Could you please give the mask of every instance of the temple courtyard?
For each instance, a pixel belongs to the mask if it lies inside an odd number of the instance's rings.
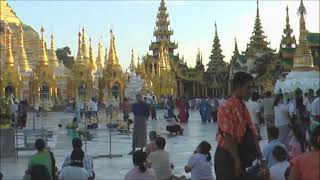
[[[127,155],[131,148],[131,134],[122,134],[116,131],[112,131],[112,155],[122,155],[122,157],[115,157],[111,159],[105,156],[109,154],[109,132],[106,126],[106,118],[103,112],[99,112],[100,121],[98,129],[90,130],[94,137],[93,140],[85,142],[83,148],[86,152],[94,157],[94,168],[97,180],[101,180],[108,179],[112,180],[123,179],[125,175],[132,167],[132,156]],[[155,130],[161,135],[165,137],[167,141],[166,150],[170,152],[170,158],[175,167],[173,171],[175,175],[184,175],[190,178],[190,174],[184,174],[184,167],[198,144],[203,140],[209,141],[212,146],[211,154],[214,155],[216,145],[215,136],[217,129],[217,123],[210,123],[202,124],[198,110],[190,113],[189,123],[183,125],[184,129],[184,136],[169,135],[165,130],[167,122],[163,119],[163,110],[157,111],[158,120],[148,121],[148,131]],[[35,128],[42,128],[42,126],[50,131],[53,131],[53,136],[48,139],[48,145],[53,152],[55,156],[58,168],[61,168],[65,154],[72,151],[71,141],[72,137],[65,126],[72,118],[74,114],[65,112],[49,112],[41,124],[40,118],[35,118]],[[28,160],[35,150],[18,151],[18,158],[15,157],[1,158],[0,169],[6,180],[17,180],[22,179],[24,172],[27,167]],[[34,114],[29,114],[27,128],[32,129],[34,125],[33,120]],[[19,138],[18,141],[19,146],[24,145],[23,138]],[[266,144],[266,137],[264,136],[261,144]],[[60,122],[64,126],[61,128],[57,127]],[[22,135],[22,131],[18,131],[18,135]],[[80,126],[84,126],[83,121]]]

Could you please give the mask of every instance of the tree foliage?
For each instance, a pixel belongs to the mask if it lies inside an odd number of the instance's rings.
[[[69,47],[67,45],[66,47],[58,48],[56,51],[57,59],[58,57],[59,61],[62,61],[65,66],[70,69],[71,69],[75,61],[73,56],[71,56],[71,51]]]

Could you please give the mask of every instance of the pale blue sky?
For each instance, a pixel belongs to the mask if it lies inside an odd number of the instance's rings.
[[[26,24],[30,25],[38,32],[43,24],[45,28],[46,38],[49,43],[50,32],[55,34],[56,48],[66,46],[71,47],[72,53],[75,56],[77,48],[77,33],[84,24],[87,33],[87,37],[92,36],[96,57],[97,53],[97,44],[101,35],[104,47],[109,46],[109,30],[111,27],[114,31],[116,39],[117,52],[123,69],[127,68],[130,61],[132,47],[134,49],[136,57],[144,55],[148,50],[150,42],[154,39],[153,32],[155,26],[156,16],[160,1],[9,1],[9,3],[20,19]],[[203,53],[204,63],[207,64],[212,45],[214,33],[214,21],[216,21],[218,26],[218,32],[225,57],[224,61],[229,61],[234,47],[234,37],[237,37],[239,49],[243,51],[249,41],[253,28],[256,12],[256,1],[166,1],[171,27],[175,31],[171,39],[177,42],[179,46],[176,52],[184,56],[190,66],[194,66],[197,49],[200,48]],[[260,1],[260,14],[264,31],[268,41],[271,41],[271,47],[275,49],[278,48],[285,22],[285,6],[289,6],[290,23],[298,40],[299,21],[297,11],[300,1],[290,1]],[[304,2],[307,9],[306,25],[308,30],[314,32],[319,32],[319,1],[304,1]]]

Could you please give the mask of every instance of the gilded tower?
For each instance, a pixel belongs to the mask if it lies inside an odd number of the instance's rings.
[[[167,8],[164,1],[165,0],[161,0],[157,15],[156,26],[153,35],[155,36],[156,40],[154,43],[153,41],[149,47],[149,49],[153,52],[153,56],[155,57],[159,55],[158,54],[160,49],[160,42],[164,42],[166,47],[168,48],[168,52],[170,56],[173,56],[174,54],[174,50],[177,49],[178,45],[176,43],[171,41],[170,39],[173,34],[173,30],[169,29],[170,22],[168,19],[169,16],[167,12]]]
[[[21,86],[21,78],[20,74],[15,66],[14,58],[12,52],[12,48],[11,31],[9,27],[6,27],[5,32],[6,30],[6,44],[7,50],[6,57],[2,59],[4,60],[3,66],[0,73],[1,77],[0,87],[1,89],[1,96],[2,96],[9,98],[14,97],[18,99],[20,99],[21,91],[20,92]]]
[[[34,72],[35,76],[32,77],[31,82],[31,92],[34,96],[34,102],[35,104],[40,103],[50,103],[49,106],[51,107],[53,106],[52,102],[56,96],[57,94],[57,88],[56,79],[54,75],[54,73],[50,67],[49,64],[46,45],[44,37],[44,28],[42,27],[41,26],[40,35],[39,59]],[[46,106],[44,105],[42,104],[42,106]]]
[[[306,8],[305,8],[302,0],[301,1],[298,11],[300,17],[300,21],[299,22],[300,26],[299,30],[300,32],[299,39],[299,43],[297,47],[294,55],[294,59],[293,68],[297,70],[308,70],[313,69],[313,58],[311,52],[311,51],[308,46],[307,36],[307,32],[308,33],[306,29],[305,22]]]
[[[126,80],[125,74],[124,74],[120,65],[116,50],[116,46],[115,37],[112,30],[110,30],[110,40],[109,51],[108,55],[106,52],[107,59],[103,72],[103,77],[99,79],[99,84],[98,82],[99,90],[99,100],[101,101],[108,99],[114,98],[118,100],[122,100],[124,95],[124,91]]]
[[[94,76],[92,71],[85,58],[82,53],[83,53],[83,47],[86,47],[82,45],[81,39],[83,40],[84,35],[81,36],[81,34],[79,31],[78,36],[78,50],[76,58],[76,61],[71,70],[70,76],[68,82],[68,99],[75,98],[78,100],[83,102],[88,100],[91,99],[92,95],[93,87]]]
[[[28,59],[25,51],[24,44],[24,32],[22,26],[20,26],[20,35],[18,41],[18,47],[17,47],[19,51],[19,53],[17,55],[17,59],[20,69],[21,72],[30,72],[33,70],[30,67]]]

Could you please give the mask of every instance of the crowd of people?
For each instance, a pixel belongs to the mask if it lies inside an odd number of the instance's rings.
[[[159,106],[164,108],[164,118],[168,123],[166,130],[172,134],[183,134],[182,124],[189,122],[189,111],[199,111],[202,123],[211,122],[217,122],[217,132],[215,138],[217,145],[213,156],[211,156],[212,147],[208,141],[201,141],[189,158],[184,168],[185,173],[191,173],[191,180],[214,180],[213,169],[214,169],[216,180],[320,180],[320,89],[316,91],[316,97],[313,90],[309,90],[304,96],[299,90],[292,94],[283,94],[279,93],[272,96],[271,91],[262,96],[253,91],[253,78],[249,73],[239,72],[234,75],[232,86],[234,91],[227,99],[221,98],[204,99],[199,98],[186,99],[188,98],[161,97],[158,103],[154,97],[148,98],[138,94],[135,103],[131,105],[127,99],[117,106],[123,113],[123,119],[129,119],[129,112],[133,112],[132,150],[128,155],[132,155],[133,166],[125,176],[124,180],[157,180],[186,179],[185,175],[180,177],[173,175],[174,163],[170,157],[171,153],[166,150],[166,137],[159,136],[156,131],[150,131],[148,144],[147,139],[147,122],[150,115],[152,120],[158,120],[156,111]],[[35,145],[37,153],[30,158],[26,172],[25,178],[33,180],[39,179],[48,180],[86,179],[93,180],[95,176],[92,157],[82,150],[82,140],[75,137],[72,142],[73,152],[67,154],[60,170],[56,167],[54,154],[46,149],[44,140],[40,139],[36,140]],[[260,129],[266,128],[268,143],[262,148],[259,143],[262,138]]]

